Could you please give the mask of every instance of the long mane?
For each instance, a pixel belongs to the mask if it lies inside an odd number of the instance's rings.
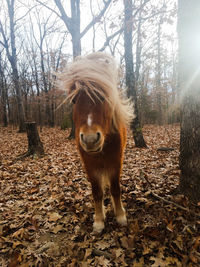
[[[118,88],[118,70],[115,61],[113,57],[104,53],[98,52],[90,54],[84,57],[78,57],[73,63],[69,64],[65,72],[61,75],[62,84],[62,88],[67,91],[69,100],[72,101],[81,90],[85,90],[88,96],[93,100],[96,98],[103,97],[107,101],[110,106],[113,120],[113,124],[116,129],[120,129],[120,125],[128,125],[134,117],[133,107],[131,101],[123,96],[121,92]]]

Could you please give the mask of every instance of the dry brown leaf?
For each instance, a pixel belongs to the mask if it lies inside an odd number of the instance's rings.
[[[54,212],[49,214],[48,215],[50,223],[51,222],[55,222],[63,217],[56,212]]]
[[[144,263],[144,258],[142,257],[138,260],[134,260],[133,263],[132,267],[140,267],[145,266]]]
[[[63,230],[63,225],[57,225],[54,227],[53,228],[51,231],[52,232],[55,234],[59,233],[58,232]]]
[[[15,238],[18,238],[23,239],[23,238],[25,234],[25,230],[26,229],[22,228],[20,229],[15,232],[14,232],[12,236]]]
[[[173,221],[170,221],[167,225],[167,229],[172,232],[173,232],[174,228]]]
[[[198,236],[195,241],[194,245],[193,246],[193,247],[196,251],[199,247],[200,249],[200,236]]]
[[[38,193],[39,191],[39,187],[34,187],[28,190],[29,195],[30,194]]]

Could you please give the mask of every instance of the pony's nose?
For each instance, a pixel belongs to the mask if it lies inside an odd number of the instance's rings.
[[[96,133],[89,134],[85,134],[81,133],[80,135],[81,139],[82,142],[89,147],[93,146],[94,145],[99,141],[101,137],[101,133],[100,132],[96,132]]]

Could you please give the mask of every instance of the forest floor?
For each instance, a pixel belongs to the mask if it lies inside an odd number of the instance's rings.
[[[75,141],[67,139],[68,132],[57,129],[45,128],[39,133],[45,149],[45,155],[42,159],[31,157],[21,160],[15,161],[16,156],[27,151],[27,135],[17,133],[17,129],[7,128],[0,128],[0,266],[21,266],[25,267],[34,266],[78,266],[82,267],[93,266],[131,266],[135,267],[150,266],[200,266],[200,203],[196,204],[190,203],[187,198],[180,194],[171,193],[176,189],[179,182],[180,171],[178,163],[179,149],[179,126],[173,125],[160,127],[149,125],[144,127],[143,132],[148,148],[144,149],[135,148],[133,140],[129,133],[125,156],[121,184],[123,202],[127,212],[128,222],[128,227],[121,227],[116,223],[109,194],[105,194],[105,204],[107,213],[105,227],[102,233],[97,235],[92,232],[93,216],[94,212],[90,186],[88,182],[75,146]],[[173,147],[174,151],[156,151],[160,147]]]

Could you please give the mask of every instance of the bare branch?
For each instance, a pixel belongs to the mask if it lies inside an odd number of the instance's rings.
[[[6,48],[5,44],[0,40],[0,44],[5,48]]]
[[[106,11],[109,6],[111,2],[111,0],[106,0],[108,1],[104,1],[104,7],[97,16],[95,16],[92,20],[85,28],[82,32],[81,34],[81,38],[86,34],[95,23],[99,21]]]
[[[33,9],[37,6],[35,5],[29,9],[23,16],[15,20],[15,24],[17,24],[17,22],[21,20],[28,15],[31,11]]]
[[[141,21],[142,19],[144,21],[154,17],[163,13],[165,13],[165,14],[170,12],[173,10],[169,10],[167,11],[161,11],[154,13],[150,16],[146,17],[141,17]]]
[[[124,31],[124,27],[121,28],[117,31],[111,35],[107,37],[105,42],[102,48],[98,50],[101,52],[104,51],[107,46],[108,46],[110,41],[116,36],[120,34]]]
[[[0,42],[4,47],[5,49],[6,47],[7,53],[9,53],[9,55],[10,55],[8,47],[8,41],[5,34],[1,20],[0,21],[0,32],[2,35],[4,42],[0,41]]]
[[[136,17],[137,13],[139,13],[141,10],[150,0],[145,0],[143,3],[136,11],[133,15],[133,18]]]
[[[61,19],[62,19],[61,15],[53,9],[48,6],[44,3],[39,0],[36,0],[36,2],[38,2],[40,4],[54,13]]]
[[[54,0],[55,3],[59,10],[61,14],[61,16],[59,16],[63,21],[67,27],[71,34],[72,34],[73,29],[72,25],[71,18],[67,16],[67,15],[62,4],[61,4],[60,0]]]

